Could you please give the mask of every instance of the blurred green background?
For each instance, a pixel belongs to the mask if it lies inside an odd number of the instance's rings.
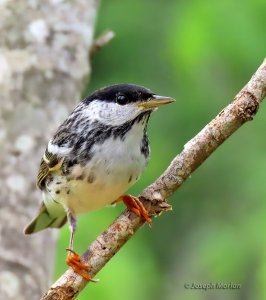
[[[101,281],[97,284],[90,284],[77,299],[139,300],[160,299],[172,300],[177,299],[266,299],[266,240],[264,230],[266,226],[265,178],[266,162],[265,152],[266,147],[265,130],[266,115],[264,102],[254,120],[239,130],[203,164],[171,199],[173,211],[153,220],[152,229],[145,225],[106,266],[97,276]],[[153,115],[149,125],[149,134],[152,152],[149,165],[141,180],[129,191],[136,195],[161,174],[175,155],[181,151],[185,143],[191,138],[225,106],[232,100],[235,95],[249,79],[265,57],[266,4],[264,0],[242,1],[195,1],[114,0],[102,2],[99,13],[96,36],[107,29],[115,30],[116,38],[95,57],[92,63],[93,71],[90,83],[86,89],[85,95],[100,87],[119,82],[129,82],[144,85],[163,95],[176,97],[177,103],[161,109]],[[83,253],[89,242],[96,238],[124,208],[121,204],[114,208],[106,208],[81,217],[76,237],[75,251]],[[213,290],[209,291],[185,289],[184,284],[201,283],[241,283],[241,290]],[[55,279],[66,269],[64,252],[68,244],[69,234],[68,228],[64,227],[61,234],[57,253]]]

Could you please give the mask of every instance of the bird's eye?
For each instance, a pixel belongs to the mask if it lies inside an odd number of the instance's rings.
[[[126,95],[120,94],[119,93],[116,97],[116,102],[120,105],[124,105],[128,103],[128,99]]]

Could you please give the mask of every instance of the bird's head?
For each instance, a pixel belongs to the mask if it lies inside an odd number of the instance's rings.
[[[118,126],[134,119],[145,112],[149,113],[155,110],[160,106],[174,102],[175,100],[169,97],[156,95],[154,92],[144,87],[131,84],[116,84],[98,90],[84,100],[83,102],[87,107],[86,111],[89,118],[99,121],[104,124],[109,125]]]

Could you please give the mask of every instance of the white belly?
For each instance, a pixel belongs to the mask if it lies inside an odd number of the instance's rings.
[[[110,138],[102,144],[95,147],[93,156],[86,166],[76,165],[71,173],[68,177],[59,174],[55,175],[52,181],[48,184],[44,193],[44,200],[47,206],[49,201],[55,201],[61,204],[66,210],[69,208],[76,214],[82,213],[100,208],[112,203],[123,194],[127,191],[130,186],[135,183],[142,173],[147,163],[147,159],[140,152],[139,142],[130,143],[118,139],[114,140]]]
[[[93,184],[94,183],[89,184],[89,183],[83,180],[72,180],[70,181],[55,187],[49,186],[49,191],[45,191],[45,201],[47,205],[49,201],[55,201],[61,204],[66,210],[69,208],[76,214],[78,214],[97,209],[105,206],[112,203],[128,189],[130,185],[124,182],[113,184],[107,180],[103,180],[100,182]],[[62,178],[59,177],[55,180],[61,180],[62,183]]]

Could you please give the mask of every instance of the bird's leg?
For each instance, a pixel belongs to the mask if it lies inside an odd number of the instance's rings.
[[[141,216],[145,219],[146,223],[147,221],[150,225],[152,220],[151,219],[148,215],[148,213],[141,201],[138,198],[131,195],[122,195],[113,203],[116,203],[122,201],[126,205],[129,210],[133,212],[139,216]]]
[[[71,233],[69,245],[68,251],[69,249],[72,253],[73,252],[74,236],[75,232],[77,228],[77,221],[74,215],[71,211],[72,210],[68,210],[67,214],[67,218],[70,232]]]
[[[71,235],[70,238],[69,248],[65,249],[68,251],[68,255],[66,261],[67,265],[71,267],[74,271],[89,281],[93,281],[90,276],[90,275],[85,272],[85,271],[89,270],[89,266],[87,266],[80,261],[81,256],[77,254],[73,249],[74,239],[74,235],[77,228],[77,222],[75,217],[71,210],[67,210],[67,215],[68,223]]]

